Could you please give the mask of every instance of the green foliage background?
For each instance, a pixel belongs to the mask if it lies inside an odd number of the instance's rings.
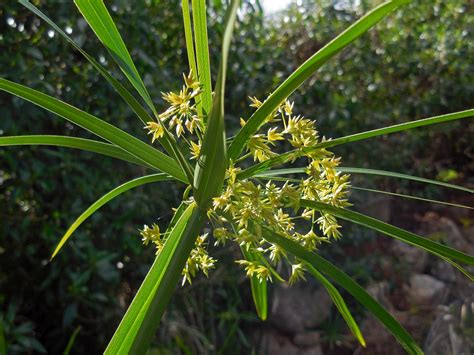
[[[7,341],[14,351],[61,353],[75,329],[82,326],[73,347],[77,353],[102,351],[153,259],[153,250],[142,248],[137,229],[156,220],[164,228],[182,194],[173,183],[140,188],[104,208],[79,229],[69,244],[52,263],[48,262],[52,249],[68,225],[97,197],[123,182],[140,174],[139,168],[110,159],[68,149],[40,147],[0,148],[0,317]],[[319,73],[294,96],[296,111],[317,120],[321,134],[333,137],[400,122],[469,108],[474,100],[474,3],[458,0],[425,2],[420,0],[402,9],[321,69]],[[304,1],[282,13],[265,17],[258,0],[243,4],[229,60],[227,108],[230,131],[237,128],[240,117],[247,118],[250,112],[247,95],[263,98],[283,79],[308,57],[377,2],[363,0],[360,7],[342,6],[340,1]],[[139,122],[107,84],[103,83],[89,64],[37,18],[13,1],[0,4],[0,75],[62,99],[147,139]],[[209,280],[200,278],[191,286],[179,290],[167,314],[156,343],[174,353],[177,349],[201,352],[247,349],[250,345],[250,330],[257,326],[245,278],[227,256],[238,251],[228,248],[214,253],[221,261]],[[407,172],[434,178],[454,169],[457,180],[473,185],[473,123],[459,122],[338,148],[345,164]],[[135,1],[115,1],[110,5],[116,21],[154,99],[161,105],[161,91],[176,90],[181,84],[181,73],[188,70],[179,1]],[[87,133],[24,101],[0,94],[0,135],[59,134],[88,137]],[[64,29],[71,28],[73,38],[120,77],[119,72],[72,5],[68,3],[34,1]],[[220,0],[213,0],[209,7],[211,62],[216,63],[223,29],[221,17],[225,6]],[[402,191],[410,186],[383,180],[365,182]],[[418,194],[433,195],[436,191],[424,190]],[[354,268],[353,261],[348,259],[347,267]]]

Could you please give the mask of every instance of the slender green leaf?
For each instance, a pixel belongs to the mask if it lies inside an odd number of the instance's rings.
[[[236,160],[239,156],[249,138],[258,131],[259,128],[278,106],[299,87],[324,64],[335,55],[374,26],[386,16],[398,7],[408,2],[407,0],[393,0],[382,4],[368,13],[349,27],[343,32],[322,48],[307,60],[282,83],[265,101],[254,113],[238,133],[229,148],[229,155],[232,160]]]
[[[82,328],[83,327],[80,326],[76,327],[69,340],[65,349],[63,353],[63,355],[69,355],[71,352],[73,346],[78,335]],[[1,351],[0,354],[2,354]]]
[[[343,144],[353,142],[378,136],[407,130],[429,125],[455,120],[472,117],[474,116],[474,109],[467,110],[413,121],[355,134],[338,138],[333,140],[322,142],[311,147],[307,147],[299,150],[293,150],[276,156],[266,161],[254,165],[238,174],[239,179],[242,179],[259,174],[275,166],[283,164],[294,158],[296,156],[301,156],[305,153],[308,153],[323,148],[327,148]]]
[[[173,179],[165,174],[153,174],[131,180],[115,188],[103,196],[86,209],[72,224],[63,236],[57,245],[52,255],[51,259],[55,257],[76,229],[89,217],[99,209],[113,199],[129,190],[142,185],[150,183]]]
[[[250,281],[253,300],[258,314],[259,318],[266,321],[268,310],[267,280],[259,280],[257,276],[254,275],[250,277]],[[242,247],[241,248],[242,254],[247,261],[258,261],[258,256]]]
[[[437,185],[445,187],[459,190],[471,193],[474,193],[474,190],[464,187],[435,180],[428,179],[411,175],[387,171],[381,170],[363,168],[345,167],[337,167],[336,170],[344,173],[355,174],[365,174],[399,178],[409,180],[411,180],[423,183]],[[284,175],[296,174],[300,174],[305,173],[305,168],[290,168],[286,169],[278,169],[263,171],[255,175],[255,177],[270,177],[268,178]]]
[[[121,36],[114,22],[102,0],[98,1],[90,0],[75,0],[74,2],[86,21],[95,33],[98,39],[102,42],[125,75],[141,96],[150,108],[155,109],[151,98],[136,68]]]
[[[206,212],[200,209],[193,203],[184,211],[171,232],[161,252],[155,260],[109,344],[104,354],[145,354],[166,306],[170,300],[190,252],[200,231],[206,220]]]
[[[331,298],[333,302],[353,334],[362,346],[365,347],[366,343],[364,338],[357,324],[349,310],[343,298],[339,292],[331,282],[327,279],[310,263],[306,262],[305,266],[310,273],[324,286]]]
[[[119,159],[128,162],[154,169],[156,169],[120,148],[114,145],[108,143],[86,139],[74,137],[50,135],[25,135],[23,136],[12,136],[0,137],[0,146],[36,145],[55,146],[74,148],[96,153]]]
[[[383,194],[404,198],[418,200],[436,204],[440,204],[454,207],[470,209],[474,209],[474,207],[442,201],[437,200],[418,197],[404,194],[385,191],[381,190],[362,188],[360,187],[350,186],[351,189]],[[267,175],[266,174],[261,176],[258,175],[254,177],[267,180],[277,181],[288,182],[300,183],[301,180],[289,178],[285,178],[277,176]]]
[[[190,13],[189,4],[189,0],[182,0],[182,9],[184,29],[185,35],[186,47],[188,59],[189,67],[192,72],[194,77],[198,80],[198,73],[197,69],[195,51],[193,41],[193,33],[192,29]],[[203,102],[199,101],[199,105],[201,106]],[[202,114],[202,112],[199,113]]]
[[[22,85],[0,78],[0,89],[22,98],[44,108],[49,111],[72,122],[121,148],[136,157],[148,164],[176,178],[181,181],[186,182],[186,178],[176,161],[147,144],[112,125],[86,112],[50,96]]]
[[[448,183],[443,182],[405,174],[387,171],[381,170],[360,168],[344,167],[340,167],[336,170],[346,173],[355,174],[365,174],[392,177],[404,179],[411,180],[423,183],[437,185],[453,189],[455,189],[471,193],[474,193],[474,190],[464,187]]]
[[[404,198],[427,202],[436,204],[440,204],[455,207],[469,209],[474,209],[474,207],[453,203],[446,202],[432,199],[418,197],[405,194],[398,193],[380,190],[351,186],[351,189],[370,192],[374,193],[383,194]]]
[[[119,94],[145,125],[153,119],[134,96],[117,80],[107,72],[107,70],[85,51],[74,41],[58,26],[48,17],[30,2],[26,0],[19,0],[20,3],[42,19],[49,25],[78,51],[89,61],[92,65],[111,85]]]
[[[339,145],[357,141],[374,137],[408,130],[424,126],[446,122],[466,118],[474,117],[474,109],[461,111],[447,114],[408,122],[372,130],[351,135],[320,143],[312,147],[304,148],[304,152],[310,152],[315,149],[331,147]]]
[[[388,311],[384,308],[363,288],[358,284],[349,276],[328,261],[317,254],[313,253],[291,240],[277,234],[264,226],[264,237],[268,242],[276,244],[283,248],[288,252],[310,264],[317,270],[321,271],[332,279],[347,291],[376,317],[382,322],[409,354],[423,354],[423,352],[410,335]]]
[[[202,208],[206,208],[214,197],[219,193],[222,187],[228,162],[227,158],[225,132],[224,113],[224,104],[225,82],[227,63],[227,59],[239,1],[233,0],[229,6],[226,16],[226,22],[223,40],[221,61],[215,93],[201,150],[195,170],[194,178],[195,194],[195,198],[198,204]]]
[[[202,108],[206,116],[211,112],[212,99],[212,88],[210,66],[209,51],[206,12],[206,4],[205,0],[192,0],[192,10],[195,40],[196,55],[197,61],[198,78],[203,90],[202,97]]]
[[[150,96],[144,84],[118,31],[113,20],[103,2],[104,1],[80,0],[75,0],[76,5],[99,39],[105,46],[126,76],[155,115],[159,116]],[[170,155],[178,161],[189,181],[193,181],[193,175],[191,167],[188,161],[174,139],[163,124],[164,136],[158,140]],[[145,115],[147,122],[153,121],[153,119],[148,119]],[[128,96],[122,97],[132,100]],[[161,119],[157,121],[161,124]]]
[[[356,212],[319,202],[302,199],[300,201],[302,207],[328,212],[335,216],[372,229],[412,245],[423,249],[438,256],[438,254],[448,259],[456,260],[470,265],[474,265],[474,256],[470,255],[419,236],[411,232],[399,228],[376,219]]]

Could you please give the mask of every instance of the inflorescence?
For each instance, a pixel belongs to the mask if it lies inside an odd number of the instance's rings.
[[[338,207],[350,206],[347,197],[350,185],[349,176],[336,170],[341,160],[325,148],[307,150],[303,148],[313,147],[326,139],[320,138],[314,121],[293,113],[293,102],[285,101],[267,118],[261,128],[266,129],[266,133],[259,133],[252,136],[247,143],[246,150],[240,158],[230,164],[227,170],[225,184],[221,195],[213,199],[213,205],[208,214],[213,227],[214,245],[223,245],[229,241],[235,241],[243,250],[243,254],[251,253],[254,257],[237,261],[245,270],[248,276],[256,277],[260,280],[270,280],[274,277],[281,279],[274,269],[277,263],[284,261],[290,265],[289,283],[304,279],[305,266],[297,259],[289,256],[277,245],[267,242],[263,237],[264,229],[268,228],[296,242],[310,251],[316,251],[322,244],[341,238],[340,226],[333,214],[300,207],[300,199],[307,199],[325,203]],[[158,122],[148,122],[146,128],[152,136],[152,141],[163,137],[165,124],[190,147],[192,158],[197,158],[201,148],[204,124],[198,108],[201,91],[199,84],[191,73],[184,77],[185,84],[179,93],[163,93],[163,99],[171,106],[158,117]],[[278,155],[277,147],[284,148],[292,147],[293,154],[289,155],[287,161],[305,158],[307,163],[303,176],[298,179],[266,176],[239,178],[243,165],[252,159],[256,162],[263,162]],[[216,260],[207,254],[207,234],[198,237],[196,244],[187,261],[183,274],[183,282],[190,281],[200,269],[207,277],[209,269],[215,266]],[[151,242],[155,245],[158,253],[162,250],[167,234],[160,232],[158,225],[154,224],[150,227],[146,225],[141,232],[145,246]],[[251,107],[259,108],[263,103],[256,98],[251,98]],[[245,126],[245,120],[241,118],[240,124]],[[185,127],[188,134],[185,138]]]

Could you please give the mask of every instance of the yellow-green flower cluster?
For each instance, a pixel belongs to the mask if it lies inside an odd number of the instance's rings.
[[[290,259],[279,246],[265,242],[262,233],[262,228],[267,227],[284,236],[297,242],[309,250],[314,251],[323,243],[340,238],[340,226],[335,217],[330,214],[317,212],[313,210],[300,208],[300,199],[307,199],[330,204],[339,207],[349,206],[347,198],[350,176],[336,171],[341,160],[325,149],[318,149],[306,154],[303,148],[314,146],[320,142],[314,121],[293,114],[293,103],[286,101],[271,115],[267,118],[266,123],[269,127],[266,134],[255,134],[247,144],[247,154],[253,157],[254,161],[262,162],[276,155],[273,149],[279,142],[293,146],[295,153],[288,159],[292,160],[298,157],[305,157],[308,162],[304,177],[297,180],[288,179],[282,183],[277,179],[265,181],[258,179],[238,179],[239,168],[234,166],[229,167],[226,187],[222,194],[213,200],[213,211],[215,215],[215,224],[219,226],[214,233],[217,243],[223,243],[227,240],[233,240],[247,250],[258,253],[269,259],[273,266],[283,259],[291,264],[290,284],[304,277],[304,267],[298,260]],[[241,260],[237,262],[244,266],[248,275],[272,280],[272,274],[269,270],[270,266],[263,261]],[[263,104],[259,100],[252,98],[252,105],[257,108]],[[307,231],[302,233],[299,228],[304,224],[308,225]],[[298,219],[308,222],[296,224]]]
[[[185,267],[182,272],[183,280],[182,279],[183,286],[187,280],[190,284],[198,271],[202,271],[207,277],[210,269],[214,268],[216,260],[208,255],[207,249],[207,240],[208,234],[197,236],[196,244],[187,260]],[[144,245],[147,245],[151,242],[155,246],[157,256],[162,250],[167,238],[166,233],[161,233],[158,224],[154,224],[151,226],[145,225],[143,229],[140,232]]]
[[[146,128],[152,136],[152,142],[164,135],[164,131],[163,124],[167,122],[170,130],[174,130],[177,137],[180,137],[186,129],[191,135],[197,131],[202,132],[203,128],[202,116],[198,115],[197,105],[197,100],[201,93],[201,89],[199,83],[194,79],[192,71],[187,76],[183,75],[185,83],[182,88],[178,93],[172,92],[162,93],[163,100],[170,105],[167,110],[158,116],[157,121],[147,122]]]
[[[263,228],[268,228],[295,241],[310,251],[318,249],[321,244],[341,238],[340,226],[333,214],[300,208],[300,199],[308,199],[340,207],[348,206],[349,175],[340,173],[337,169],[341,160],[325,148],[313,149],[309,152],[303,148],[313,147],[325,139],[320,139],[314,121],[293,113],[293,102],[285,101],[272,114],[267,117],[260,131],[249,139],[244,154],[228,167],[225,184],[221,195],[213,199],[213,205],[209,213],[214,229],[215,245],[224,244],[228,241],[236,241],[245,251],[259,256],[250,260],[239,260],[238,263],[243,266],[248,276],[271,280],[273,276],[281,279],[273,267],[282,260],[290,265],[289,283],[293,283],[300,279],[304,279],[304,266],[299,260],[289,257],[279,246],[266,242],[263,236]],[[177,93],[170,92],[163,95],[164,100],[171,106],[158,117],[157,122],[149,122],[146,128],[153,136],[152,140],[162,137],[164,133],[163,124],[167,122],[169,128],[189,145],[191,159],[198,157],[201,148],[204,125],[202,117],[198,115],[198,104],[201,92],[199,84],[191,73],[184,77],[185,83],[181,91]],[[240,164],[247,164],[250,159],[256,162],[263,162],[277,155],[277,149],[281,151],[290,146],[293,152],[287,160],[292,162],[298,158],[306,159],[306,167],[304,175],[298,179],[274,179],[255,178],[239,179]],[[214,267],[215,261],[206,251],[207,235],[199,236],[183,271],[183,282],[190,282],[199,270],[208,275],[208,270]],[[163,247],[164,239],[155,223],[152,227],[145,226],[141,233],[145,244],[153,241],[159,253]],[[255,98],[251,98],[251,107],[259,108],[263,103]],[[245,120],[241,118],[241,125],[245,125]],[[185,136],[185,128],[190,136]]]

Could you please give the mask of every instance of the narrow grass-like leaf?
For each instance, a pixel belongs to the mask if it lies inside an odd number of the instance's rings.
[[[360,330],[358,325],[354,319],[347,306],[343,298],[339,292],[334,285],[317,270],[311,263],[305,262],[305,266],[308,271],[324,286],[331,298],[333,302],[348,326],[352,333],[363,347],[365,347],[366,343],[364,338]]]
[[[298,258],[312,265],[315,269],[320,271],[328,276],[347,291],[376,317],[380,320],[409,354],[423,354],[423,352],[410,335],[396,319],[383,307],[363,288],[350,277],[341,270],[328,261],[317,254],[313,253],[291,240],[281,236],[264,226],[264,232],[263,236],[267,241],[278,245]]]
[[[60,100],[25,86],[0,78],[0,89],[22,98],[44,108],[49,111],[72,122],[123,149],[132,155],[136,157],[183,182],[187,182],[187,178],[176,161],[147,144],[114,126],[88,113],[66,103]]]
[[[445,205],[453,207],[463,208],[470,209],[474,209],[474,207],[442,201],[437,200],[418,197],[410,195],[380,190],[363,188],[360,187],[350,186],[351,189],[383,194],[404,198],[411,199],[437,204]],[[257,176],[254,178],[258,178],[268,180],[285,182],[289,182],[300,183],[301,180],[289,178],[284,178],[277,176],[264,175],[262,176]]]
[[[222,187],[225,175],[225,171],[228,165],[225,134],[224,111],[224,103],[225,83],[227,64],[227,59],[239,1],[233,0],[230,4],[226,16],[226,21],[222,47],[221,61],[219,71],[211,112],[209,116],[203,143],[196,167],[194,176],[195,198],[201,208],[207,208],[212,200],[220,191]]]
[[[258,314],[259,318],[266,321],[268,310],[267,280],[260,280],[254,275],[250,277],[250,281],[253,300]],[[259,258],[251,251],[246,250],[245,247],[240,247],[245,260],[253,262],[258,260]]]
[[[18,2],[27,8],[43,20],[68,42],[91,63],[94,68],[102,75],[121,96],[124,100],[140,119],[144,125],[153,120],[153,119],[134,96],[117,80],[107,72],[107,70],[85,51],[81,47],[47,16],[31,3],[26,0],[21,0]]]
[[[463,191],[471,193],[474,193],[474,190],[461,186],[452,184],[430,179],[419,177],[411,175],[387,171],[382,170],[362,168],[350,167],[337,167],[336,170],[344,173],[355,174],[364,174],[381,176],[392,177],[409,180],[411,180],[423,183],[437,185],[449,188]],[[255,175],[255,177],[266,177],[270,178],[284,175],[299,174],[305,173],[305,168],[289,168],[287,169],[278,169],[263,171]]]
[[[151,98],[134,64],[122,38],[116,27],[114,22],[103,2],[104,1],[80,0],[75,0],[76,5],[99,39],[105,46],[126,76],[152,111],[157,118],[158,114]],[[158,140],[170,155],[177,160],[179,164],[182,168],[188,180],[192,182],[193,174],[189,161],[185,159],[184,154],[174,139],[163,124],[164,136]],[[147,118],[148,122],[153,121]],[[131,100],[128,96],[126,97]]]
[[[109,344],[104,354],[145,354],[166,306],[170,300],[190,252],[200,231],[206,220],[206,213],[200,209],[193,203],[184,211],[171,232],[161,252],[155,260]]]
[[[183,22],[185,35],[186,47],[188,59],[188,63],[191,71],[196,80],[198,80],[198,74],[196,62],[196,58],[193,40],[193,34],[191,22],[189,3],[189,0],[182,0],[182,8]],[[198,101],[198,105],[202,110],[202,101]],[[203,114],[200,111],[199,114]]]
[[[425,250],[436,255],[440,255],[448,259],[455,260],[465,263],[469,265],[474,265],[474,256],[462,252],[422,237],[415,234],[368,216],[356,212],[319,202],[302,199],[301,198],[300,203],[302,207],[328,212],[335,216],[372,229],[414,246]]]
[[[417,120],[373,130],[367,131],[322,142],[311,147],[307,147],[299,150],[293,150],[276,156],[266,161],[254,165],[241,172],[238,176],[241,179],[247,178],[263,172],[270,169],[275,166],[283,164],[297,156],[301,156],[305,153],[308,153],[323,148],[327,148],[370,138],[386,134],[389,134],[404,131],[420,127],[455,120],[472,117],[474,116],[474,109],[461,111],[444,115]]]
[[[304,148],[303,151],[310,152],[319,148],[326,148],[370,138],[382,135],[394,133],[434,124],[442,123],[465,118],[469,118],[474,116],[474,109],[461,111],[412,121],[381,128],[341,137],[336,139],[320,143],[312,147]]]
[[[114,145],[108,143],[87,139],[75,137],[48,135],[24,135],[22,136],[12,136],[0,137],[0,146],[9,146],[32,145],[55,146],[73,148],[79,149],[100,154],[154,169],[156,169],[120,148]]]
[[[399,173],[381,170],[360,168],[346,167],[340,167],[336,170],[346,173],[353,174],[361,174],[376,175],[411,180],[423,183],[442,186],[448,188],[459,190],[471,193],[474,193],[474,190],[461,186],[452,184],[430,179]]]
[[[392,192],[374,189],[365,188],[353,186],[351,186],[351,189],[369,192],[380,194],[384,194],[397,197],[416,200],[421,201],[427,202],[435,204],[440,204],[449,206],[454,207],[469,209],[474,209],[474,207],[453,203],[446,202],[437,200],[419,197],[410,195]]]
[[[78,335],[82,328],[83,327],[80,326],[76,327],[69,340],[65,349],[63,353],[63,355],[69,355],[71,352],[73,346]],[[1,351],[0,354],[2,354]]]
[[[173,180],[165,174],[153,174],[131,180],[115,188],[100,198],[89,207],[76,219],[63,236],[57,245],[53,253],[51,258],[54,258],[77,228],[89,217],[99,209],[113,199],[129,190],[142,185],[167,180]]]
[[[75,0],[74,2],[79,10],[94,32],[99,40],[101,41],[117,63],[122,71],[150,108],[154,108],[152,100],[136,68],[121,36],[112,18],[102,0]]]
[[[212,87],[210,67],[208,36],[207,27],[206,4],[205,0],[192,0],[192,10],[194,30],[195,46],[196,51],[198,78],[203,90],[202,97],[202,107],[205,116],[210,114],[212,102]]]
[[[86,52],[76,43],[49,18],[31,3],[25,0],[20,0],[20,3],[45,21],[64,38],[90,62],[93,66],[111,85],[120,95],[128,105],[132,109],[145,126],[149,122],[154,121],[153,119],[143,107],[140,103],[123,85],[107,72],[107,70],[102,66],[91,56]],[[158,141],[171,156],[176,159],[183,169],[189,181],[192,181],[192,171],[189,163],[184,157],[184,155],[174,139],[165,128],[163,137],[158,138]],[[154,113],[154,107],[151,107]]]
[[[343,32],[322,48],[307,60],[282,83],[265,101],[254,113],[238,133],[229,148],[229,157],[234,160],[238,158],[249,138],[256,133],[269,115],[289,96],[299,87],[324,64],[332,57],[338,53],[344,48],[362,35],[375,25],[386,16],[398,7],[408,2],[407,0],[393,0],[382,4],[368,13],[349,27]]]

